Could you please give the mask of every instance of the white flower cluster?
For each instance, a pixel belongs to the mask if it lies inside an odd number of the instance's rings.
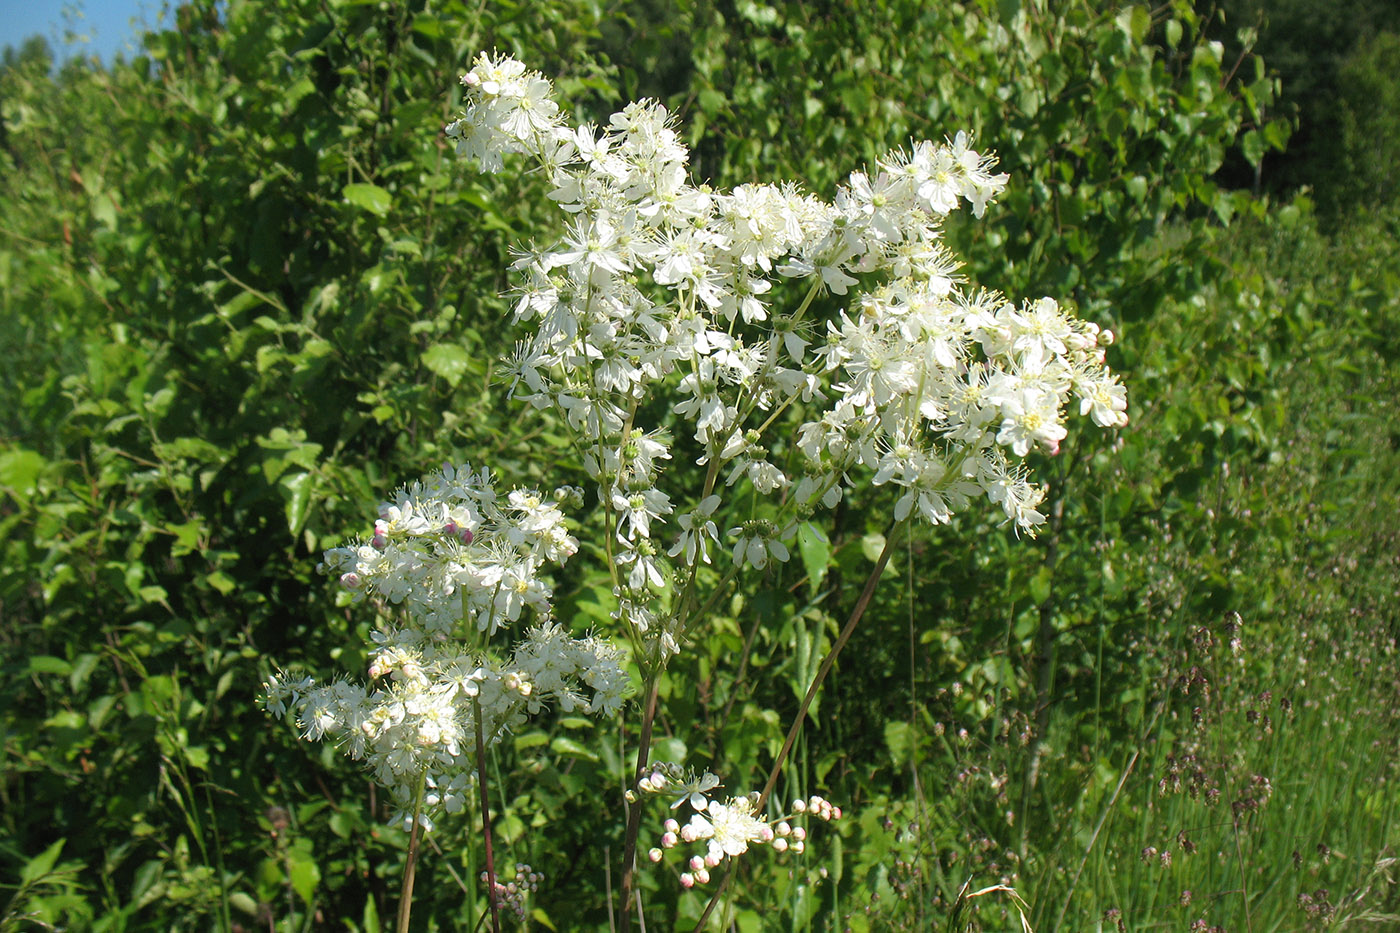
[[[405,609],[414,622],[413,631],[429,636],[450,634],[465,618],[490,635],[503,623],[517,621],[526,607],[546,615],[552,592],[539,575],[547,563],[562,564],[577,551],[578,542],[567,533],[560,504],[575,494],[565,487],[548,498],[533,490],[512,490],[504,503],[498,501],[489,473],[449,465],[400,491],[393,502],[382,503],[370,542],[327,551],[318,571],[339,574],[342,584],[359,598],[370,595]]]
[[[683,844],[704,843],[705,854],[692,854],[686,860],[688,869],[679,876],[683,888],[708,883],[711,870],[723,861],[746,853],[751,845],[770,845],[775,852],[800,854],[805,851],[808,836],[805,828],[792,822],[798,817],[808,816],[828,822],[840,819],[843,811],[820,796],[793,802],[790,814],[772,819],[765,819],[757,814],[758,793],[729,798],[723,802],[708,798],[707,792],[719,786],[719,778],[707,772],[698,778],[671,763],[663,762],[652,765],[652,772],[639,781],[637,788],[645,793],[675,796],[672,809],[688,802],[694,811],[685,825],[674,818],[666,819],[659,846],[649,849],[648,858],[653,862],[660,862],[668,850]]]
[[[629,685],[620,649],[598,637],[574,638],[548,619],[550,589],[539,576],[546,563],[563,563],[578,547],[565,530],[559,503],[576,495],[565,488],[549,499],[532,490],[515,490],[499,504],[489,474],[450,465],[404,489],[393,502],[381,506],[370,543],[327,551],[321,569],[335,573],[356,598],[375,597],[385,609],[402,608],[402,625],[375,632],[369,675],[381,685],[374,689],[340,680],[319,687],[312,679],[275,675],[264,686],[265,707],[280,718],[290,711],[306,740],[332,739],[353,758],[365,760],[378,782],[390,790],[401,809],[395,820],[409,819],[417,783],[427,778],[426,806],[451,814],[462,810],[470,787],[478,722],[489,744],[551,702],[563,711],[615,716]],[[530,627],[507,660],[498,660],[478,644],[505,623],[516,621],[527,606],[544,620]]]
[[[637,102],[614,114],[605,128],[568,126],[546,79],[510,58],[481,54],[461,82],[467,89],[464,115],[445,129],[460,151],[495,172],[508,152],[525,153],[540,164],[567,219],[558,240],[519,256],[515,316],[535,328],[512,359],[515,396],[559,412],[575,435],[608,515],[622,621],[663,659],[677,650],[679,599],[666,619],[649,607],[671,580],[683,588],[720,545],[721,492],[742,483],[766,503],[725,534],[736,565],[760,568],[789,559],[792,535],[811,511],[837,503],[862,467],[874,484],[899,487],[896,514],[942,523],[984,495],[1019,529],[1035,530],[1044,491],[1030,482],[1019,461],[1033,449],[1054,452],[1066,434],[1064,415],[1073,401],[1101,427],[1125,425],[1126,391],[1103,363],[1112,334],[1079,320],[1049,297],[1016,305],[998,294],[969,287],[940,235],[941,218],[965,201],[978,217],[1007,181],[961,132],[948,144],[920,142],[882,158],[873,172],[855,172],[830,203],[790,185],[747,184],[724,193],[688,183],[687,153],[662,105]],[[702,450],[708,473],[704,488],[673,497],[657,483],[674,441],[660,423],[680,423]],[[844,310],[818,315],[812,305],[821,291],[847,297]],[[787,280],[802,280],[805,291],[781,300]]]

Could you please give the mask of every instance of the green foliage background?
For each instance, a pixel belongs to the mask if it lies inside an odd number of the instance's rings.
[[[1012,179],[985,221],[948,230],[974,279],[1017,296],[1058,295],[1120,335],[1109,361],[1126,376],[1134,423],[1116,437],[1073,434],[1063,453],[1038,465],[1056,503],[1046,534],[1031,543],[973,517],[908,538],[815,712],[783,794],[824,793],[851,814],[798,861],[746,859],[726,917],[741,930],[1012,928],[1009,899],[957,900],[962,883],[1014,885],[1038,930],[1215,924],[1234,930],[1377,922],[1398,908],[1384,860],[1396,855],[1397,326],[1400,322],[1393,33],[1327,46],[1340,132],[1321,133],[1304,98],[1270,72],[1269,27],[1250,33],[1246,9],[1027,3],[627,3],[198,2],[127,63],[52,65],[37,45],[6,54],[0,81],[0,341],[12,364],[0,372],[0,811],[1,929],[380,929],[393,907],[406,842],[354,764],[301,743],[257,709],[258,684],[272,663],[361,676],[368,618],[341,605],[314,569],[321,550],[358,535],[382,495],[445,459],[471,459],[522,483],[580,482],[580,471],[547,419],[512,406],[494,370],[513,340],[503,299],[509,250],[552,222],[539,179],[513,171],[487,178],[454,161],[440,131],[455,110],[458,72],[477,49],[502,48],[552,76],[582,118],[599,119],[635,94],[662,97],[684,122],[697,176],[718,186],[791,177],[821,194],[892,146],[971,128]],[[867,568],[889,504],[875,492],[843,508],[814,562],[821,588],[792,566],[733,600],[663,685],[663,754],[711,764],[739,789],[762,773]],[[535,928],[605,929],[621,844],[622,750],[584,722],[559,717],[517,737],[495,760],[504,849],[548,875],[532,904]],[[441,831],[419,872],[421,928],[456,929],[478,895],[470,819]],[[605,573],[581,554],[557,588],[577,629],[606,623]],[[704,901],[658,870],[645,881],[650,926],[690,928]],[[1244,621],[1238,653],[1220,620]],[[1286,149],[1291,123],[1308,145]]]

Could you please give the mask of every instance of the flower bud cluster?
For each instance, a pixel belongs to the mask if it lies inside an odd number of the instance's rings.
[[[500,504],[488,473],[449,466],[413,484],[381,508],[370,543],[327,551],[322,569],[337,575],[357,598],[374,597],[385,610],[401,609],[400,625],[371,633],[370,687],[339,680],[320,686],[312,679],[275,674],[264,686],[265,707],[280,718],[290,713],[306,740],[331,739],[353,758],[364,762],[401,808],[395,820],[408,819],[419,780],[425,780],[428,812],[458,813],[468,802],[478,725],[486,742],[493,742],[551,703],[563,711],[616,715],[629,686],[620,649],[599,637],[574,638],[548,617],[550,590],[539,574],[546,563],[563,563],[578,548],[557,505],[573,496],[566,488],[548,499],[531,490],[515,490]],[[485,649],[482,637],[519,618],[526,607],[540,616],[506,658]],[[427,812],[419,819],[431,829]]]
[[[870,172],[855,171],[830,203],[787,184],[746,184],[724,193],[688,182],[686,150],[664,106],[650,100],[628,104],[603,126],[569,126],[547,80],[511,58],[481,54],[461,81],[467,90],[464,114],[446,128],[460,153],[497,172],[506,153],[525,153],[539,164],[564,215],[556,239],[518,255],[515,318],[533,328],[511,361],[514,395],[541,409],[556,410],[575,437],[606,513],[622,622],[649,642],[661,660],[678,649],[676,621],[650,618],[645,607],[674,580],[681,586],[724,545],[738,566],[759,569],[789,560],[796,529],[815,509],[833,507],[860,477],[897,488],[896,518],[915,514],[939,524],[984,497],[1018,528],[1032,531],[1045,520],[1038,507],[1044,495],[1019,462],[1033,450],[1055,452],[1066,433],[1066,411],[1074,405],[1101,427],[1125,425],[1126,393],[1103,362],[1111,334],[1078,319],[1051,297],[1018,304],[968,284],[941,236],[942,217],[966,203],[979,218],[1008,180],[963,132],[943,144],[922,141],[884,156]],[[691,435],[709,469],[703,490],[665,491],[660,480],[674,443],[667,431],[638,422],[647,414]],[[758,504],[743,523],[722,522],[726,490],[751,489]],[[822,292],[842,302],[814,303]],[[658,398],[670,411],[654,415]]]
[[[704,844],[704,854],[693,853],[684,858],[687,870],[680,875],[681,886],[688,888],[708,883],[711,871],[727,859],[746,853],[751,845],[768,845],[777,853],[803,854],[808,836],[806,828],[793,822],[804,817],[830,822],[842,818],[841,808],[816,795],[804,800],[794,800],[789,814],[770,819],[757,815],[759,794],[754,793],[721,801],[707,797],[708,792],[720,786],[719,778],[707,771],[698,777],[674,764],[663,762],[652,765],[650,772],[639,780],[637,789],[643,793],[673,797],[672,810],[687,802],[693,811],[685,824],[673,817],[665,819],[659,845],[648,850],[648,859],[657,864],[664,859],[666,851],[682,846]]]
[[[526,902],[529,895],[537,891],[545,876],[543,872],[536,872],[528,863],[517,863],[513,880],[503,881],[497,876],[492,894],[498,907],[513,912],[519,921],[525,921],[526,911]],[[490,882],[490,875],[484,871],[480,875],[480,879],[484,885]]]

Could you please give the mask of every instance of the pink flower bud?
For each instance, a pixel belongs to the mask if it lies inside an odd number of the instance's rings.
[[[371,541],[371,546],[378,550],[383,550],[387,547],[388,540],[386,536],[382,534],[376,534]]]
[[[443,533],[449,536],[455,536],[459,534],[459,527],[455,521],[449,520],[442,529]]]
[[[663,857],[662,849],[654,847],[648,850],[648,858],[654,863],[660,862]]]
[[[473,532],[468,528],[462,528],[459,533],[459,537],[464,545],[470,545],[474,539]]]
[[[693,887],[695,883],[695,878],[688,872],[686,873],[682,873],[680,877],[680,882],[683,888],[689,889]]]
[[[358,589],[362,581],[359,575],[354,572],[348,572],[340,576],[340,581],[342,585],[349,589]]]
[[[779,853],[784,852],[788,849],[789,845],[787,839],[780,837],[773,841],[772,845],[774,850]]]
[[[664,848],[671,848],[678,844],[678,838],[675,832],[666,832],[661,838],[661,843]]]
[[[695,881],[700,884],[707,884],[710,880],[710,873],[706,870],[702,869],[694,873]]]
[[[696,855],[689,860],[689,864],[692,870],[698,872],[702,870],[705,866],[705,860],[702,856]]]
[[[680,827],[678,822],[673,818],[668,818],[664,824],[664,829],[669,833],[674,834],[679,832]]]

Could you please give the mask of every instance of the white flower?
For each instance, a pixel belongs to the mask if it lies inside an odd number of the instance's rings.
[[[695,508],[678,516],[677,523],[682,530],[676,542],[668,551],[668,555],[674,558],[684,553],[684,563],[688,566],[693,566],[698,559],[707,565],[710,561],[708,549],[709,543],[718,544],[718,535],[716,526],[711,517],[721,501],[719,495],[711,494],[700,501]]]
[[[732,798],[724,803],[710,801],[706,812],[708,817],[698,812],[693,814],[687,828],[691,837],[696,840],[706,839],[710,841],[711,852],[729,857],[735,857],[748,851],[750,843],[770,843],[775,835],[766,822],[754,815],[752,798],[748,797]]]

